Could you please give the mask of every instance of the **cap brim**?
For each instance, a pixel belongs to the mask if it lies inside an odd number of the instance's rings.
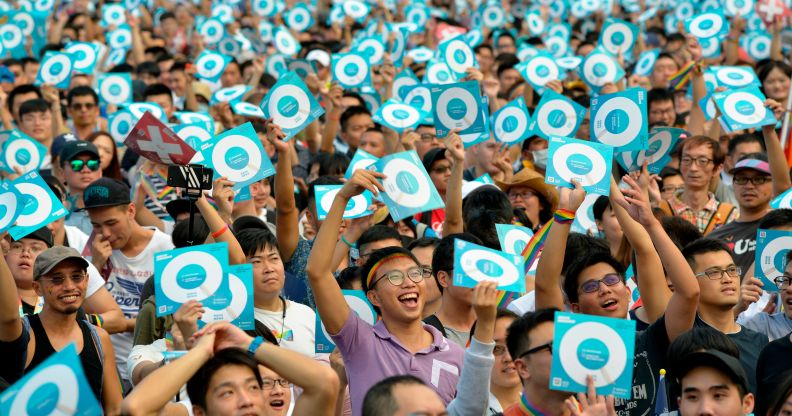
[[[35,280],[46,274],[50,272],[57,266],[65,261],[70,260],[74,260],[81,264],[84,269],[87,269],[89,265],[88,261],[84,257],[77,255],[71,255],[62,258],[52,263],[46,268],[40,271],[36,277],[35,275]]]

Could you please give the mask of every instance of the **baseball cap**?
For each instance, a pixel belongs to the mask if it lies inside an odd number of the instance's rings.
[[[80,254],[76,249],[64,246],[54,246],[40,253],[34,262],[33,275],[34,280],[38,279],[43,275],[49,273],[52,269],[65,260],[76,260],[84,270],[88,268],[88,263]]]
[[[55,137],[51,145],[50,152],[51,155],[60,157],[63,148],[67,142],[78,140],[72,133],[65,133],[67,134],[62,134]]]
[[[21,237],[14,241],[18,241],[24,238],[33,239],[39,240],[47,244],[48,248],[53,246],[53,236],[50,230],[46,226],[38,229],[26,235]]]
[[[191,203],[194,207],[196,202],[187,198],[179,198],[172,200],[165,205],[165,209],[175,222],[179,215],[186,213],[189,213]],[[193,212],[198,212],[196,207]]]
[[[124,205],[131,203],[130,196],[130,188],[125,184],[119,180],[108,178],[100,178],[90,184],[83,192],[83,200],[86,209]]]
[[[433,148],[425,153],[422,161],[423,165],[427,172],[429,172],[433,164],[437,161],[447,159],[445,154],[446,148]]]
[[[331,63],[330,54],[326,51],[322,49],[314,49],[306,54],[306,60],[320,63],[324,67],[329,67]]]
[[[706,367],[713,368],[725,374],[745,392],[750,391],[747,377],[744,369],[738,358],[710,348],[709,350],[691,353],[684,357],[679,363],[676,368],[677,379],[681,382],[682,378],[695,368]]]
[[[732,175],[741,170],[752,170],[769,175],[771,175],[769,164],[765,155],[761,153],[753,153],[745,156],[736,163],[734,168],[728,172]]]
[[[60,162],[61,166],[70,161],[79,154],[87,153],[97,158],[99,158],[98,150],[94,144],[90,142],[81,140],[72,140],[66,142],[63,146],[60,153]]]

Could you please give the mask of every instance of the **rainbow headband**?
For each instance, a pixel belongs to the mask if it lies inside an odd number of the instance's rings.
[[[366,281],[366,287],[371,290],[371,282],[374,277],[383,264],[391,260],[399,258],[410,258],[409,254],[397,252],[382,258],[375,263],[370,270],[367,276]]]

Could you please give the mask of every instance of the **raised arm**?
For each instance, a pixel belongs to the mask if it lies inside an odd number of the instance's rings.
[[[321,152],[330,153],[334,153],[334,141],[340,125],[340,118],[343,111],[342,104],[343,88],[337,84],[333,84],[325,97],[327,105],[326,118],[326,122],[323,130],[320,150]]]
[[[457,130],[452,130],[445,140],[447,148],[446,151],[451,157],[451,173],[446,191],[445,206],[446,214],[443,226],[443,235],[449,235],[463,232],[464,226],[463,222],[462,203],[462,185],[464,170],[464,161],[465,153],[461,138],[457,133]]]
[[[570,231],[571,222],[565,223],[554,221],[550,227],[537,268],[535,282],[536,309],[554,307],[563,310],[564,306],[564,297],[561,287],[561,272],[565,254],[568,235]],[[560,189],[559,209],[569,213],[575,213],[583,202],[586,194],[579,183],[575,183],[575,189],[564,188]]]
[[[704,128],[706,124],[706,119],[704,109],[699,104],[702,99],[706,96],[706,85],[703,74],[703,69],[701,61],[702,55],[702,49],[696,37],[689,34],[687,36],[687,49],[691,56],[691,59],[696,63],[691,75],[692,89],[692,104],[690,112],[690,120],[687,126],[692,136],[705,134]]]
[[[313,247],[309,256],[306,271],[321,319],[330,334],[336,334],[341,330],[349,315],[350,311],[339,286],[333,274],[335,266],[332,259],[328,252],[336,246],[343,214],[347,204],[352,197],[361,194],[364,190],[368,190],[377,195],[385,189],[377,179],[385,177],[383,174],[360,169],[355,171],[353,175],[343,186],[336,195],[328,214],[315,239]]]
[[[228,220],[223,218],[218,211],[209,204],[204,195],[195,202],[198,208],[212,233],[215,242],[225,242],[228,244],[229,264],[243,264],[247,261],[244,253],[238,241],[232,232],[228,228]],[[213,181],[213,198],[218,206],[225,214],[229,218],[233,206],[233,202],[235,194],[232,188],[234,184],[225,177],[221,177]]]
[[[16,285],[10,270],[4,256],[0,256],[0,341],[5,342],[10,342],[19,338],[22,332],[22,324],[19,312],[19,300]]]
[[[665,325],[670,342],[684,332],[692,328],[695,319],[700,289],[694,273],[680,251],[663,229],[661,224],[654,215],[647,196],[638,183],[631,176],[625,176],[624,181],[631,187],[614,196],[615,201],[630,214],[630,216],[646,228],[659,254],[674,289],[665,312]],[[641,296],[654,296],[650,292]],[[655,286],[660,283],[656,281]]]
[[[278,155],[278,162],[276,167],[275,184],[275,196],[277,209],[276,222],[277,239],[281,256],[285,262],[289,261],[293,255],[299,241],[299,234],[298,229],[299,215],[294,196],[294,182],[289,144],[282,140],[285,136],[280,127],[270,121],[267,125],[267,137],[274,146]]]
[[[792,186],[786,160],[785,159],[785,154],[782,147],[774,125],[769,125],[762,128],[763,137],[766,147],[773,185],[773,195],[776,196],[780,195]],[[785,111],[783,105],[773,100],[768,99],[765,103],[775,114],[777,119],[790,116]]]

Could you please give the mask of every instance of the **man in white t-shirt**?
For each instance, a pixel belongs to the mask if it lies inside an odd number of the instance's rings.
[[[316,313],[308,306],[285,299],[281,295],[285,280],[285,272],[275,236],[268,229],[258,229],[248,228],[238,232],[237,237],[249,264],[253,265],[254,289],[254,311],[256,320],[266,325],[273,333],[281,346],[311,357],[315,356],[315,331]]]
[[[106,286],[121,308],[126,318],[135,318],[139,311],[142,289],[146,280],[154,274],[153,259],[155,253],[173,248],[171,237],[161,231],[142,227],[135,221],[136,207],[130,200],[130,189],[123,182],[108,178],[100,178],[89,185],[83,192],[83,201],[91,220],[95,236],[91,246],[92,262],[107,280]],[[112,335],[120,375],[125,388],[130,386],[126,362],[132,346],[132,332]]]

